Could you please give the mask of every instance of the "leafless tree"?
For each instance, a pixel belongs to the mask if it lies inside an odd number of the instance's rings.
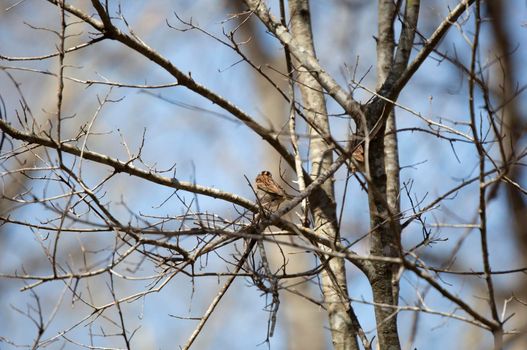
[[[437,339],[467,348],[522,349],[527,346],[527,258],[527,197],[525,165],[527,120],[522,111],[527,80],[519,62],[527,58],[525,24],[516,14],[526,10],[519,2],[464,0],[449,1],[351,0],[311,1],[305,0],[157,1],[153,2],[40,0],[32,2],[15,0],[2,2],[0,60],[2,198],[0,217],[1,271],[0,344],[15,348],[248,348],[265,342],[269,348],[303,349],[330,346],[321,333],[326,328],[333,349],[403,349],[445,347]],[[253,179],[266,169],[283,190],[268,191]]]

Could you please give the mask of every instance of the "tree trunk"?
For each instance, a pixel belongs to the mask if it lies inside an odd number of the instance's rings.
[[[333,345],[335,349],[359,349],[357,338],[357,332],[352,321],[350,304],[348,294],[344,260],[340,258],[332,258],[322,273],[322,290],[328,313]],[[305,116],[316,126],[318,130],[310,129],[310,147],[311,175],[313,179],[330,167],[333,162],[333,156],[328,146],[319,133],[330,134],[329,124],[323,91],[321,86],[305,68],[300,66],[297,70],[297,78],[302,96]],[[336,207],[334,194],[333,181],[329,180],[310,196],[311,211],[317,233],[333,240],[339,240],[339,230],[336,215]],[[310,19],[309,4],[307,0],[294,0],[289,2],[292,34],[302,47],[315,56]]]

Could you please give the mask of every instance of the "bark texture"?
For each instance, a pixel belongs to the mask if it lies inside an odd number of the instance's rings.
[[[357,338],[357,332],[352,321],[350,304],[348,294],[344,260],[340,258],[331,258],[322,273],[322,291],[328,312],[333,344],[335,349],[359,349]],[[310,133],[310,146],[311,178],[315,178],[322,172],[326,171],[333,164],[333,156],[328,144],[324,140],[321,134],[330,135],[329,124],[323,91],[322,87],[308,71],[304,66],[297,66],[297,78],[302,96],[305,115],[318,130],[311,128]],[[339,232],[337,220],[333,181],[330,179],[310,196],[311,211],[317,233],[334,241],[339,240]],[[310,18],[309,4],[308,0],[294,0],[289,2],[289,7],[291,18],[291,28],[293,36],[302,47],[314,57],[316,56],[313,41]]]
[[[391,102],[379,98],[366,107],[367,126],[362,130],[365,135],[371,134],[372,139],[366,146],[369,163],[366,168],[370,179],[368,195],[370,211],[370,222],[372,229],[370,251],[372,255],[391,257],[403,257],[401,243],[401,229],[399,220],[400,204],[399,164],[395,113]],[[390,0],[379,0],[378,5],[377,77],[377,91],[394,86],[404,73],[408,63],[414,37],[419,11],[419,1],[406,1],[400,38],[395,52],[394,24],[400,3],[395,3]],[[398,276],[399,266],[381,262],[373,262],[368,274],[374,298],[378,340],[378,346],[382,349],[400,349],[400,342],[398,333],[396,308],[398,304],[399,286]],[[378,134],[374,131],[379,122],[383,123]],[[385,307],[380,305],[392,305],[393,307]],[[396,100],[398,94],[391,97]]]

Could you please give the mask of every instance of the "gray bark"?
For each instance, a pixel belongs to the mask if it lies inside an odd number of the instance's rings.
[[[342,258],[332,258],[322,273],[322,289],[325,304],[327,308],[333,343],[335,349],[359,349],[357,338],[358,331],[355,327],[351,315],[351,306],[349,302],[344,262]],[[308,71],[305,67],[299,65],[297,72],[297,78],[302,96],[304,112],[318,130],[310,129],[310,145],[311,177],[315,178],[322,172],[327,170],[333,162],[333,155],[320,133],[330,135],[330,130],[325,101],[321,86]],[[336,208],[333,181],[329,180],[310,196],[311,211],[317,233],[334,241],[339,239],[339,231],[336,216]],[[310,19],[309,4],[307,0],[294,0],[288,2],[291,16],[291,28],[293,36],[301,46],[315,58],[315,51],[313,42]]]
[[[366,108],[367,128],[362,132],[367,133],[372,130],[379,119],[385,121],[383,128],[384,132],[374,136],[370,143],[366,146],[369,163],[368,174],[371,180],[368,193],[370,212],[370,222],[372,229],[370,254],[391,257],[402,256],[400,223],[398,217],[400,210],[399,195],[400,191],[399,176],[399,165],[395,115],[392,105],[382,100],[377,100]],[[406,1],[405,6],[405,15],[396,53],[393,27],[398,9],[392,0],[379,0],[378,13],[377,72],[377,89],[390,88],[404,73],[407,66],[413,42],[419,10],[419,1]],[[375,306],[378,346],[382,349],[400,349],[400,345],[395,308],[383,307],[379,304],[398,306],[398,274],[399,266],[380,262],[373,262],[368,274],[372,289]]]

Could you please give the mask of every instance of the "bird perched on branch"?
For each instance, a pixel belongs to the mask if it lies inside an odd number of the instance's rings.
[[[270,171],[265,170],[258,174],[255,180],[257,191],[257,195],[259,200],[263,205],[267,207],[276,206],[278,207],[284,200],[293,198],[293,196],[289,195],[279,184],[275,182]]]
[[[364,150],[363,145],[361,144],[354,150],[352,154],[352,158],[354,159],[358,166],[355,166],[355,164],[352,164],[352,171],[364,172],[365,167],[365,163]]]

